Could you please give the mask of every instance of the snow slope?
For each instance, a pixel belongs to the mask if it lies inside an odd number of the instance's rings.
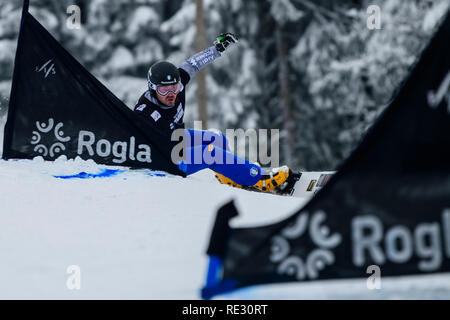
[[[81,172],[96,173],[107,167],[88,161],[59,158],[55,163],[40,160],[0,161],[0,299],[197,299],[204,282],[207,260],[205,253],[217,208],[233,198],[242,216],[232,221],[234,226],[251,226],[272,223],[285,218],[297,210],[307,199],[303,199],[261,194],[231,188],[217,183],[210,172],[205,171],[187,178],[171,176],[159,177],[149,170],[127,171],[114,177],[66,180],[54,178],[53,175],[69,175]],[[251,287],[217,297],[223,299],[450,299],[450,274],[383,279],[381,290],[367,290],[366,279],[268,285]],[[72,265],[80,266],[81,275],[81,290],[69,290],[66,285],[69,275],[66,269]]]
[[[216,209],[222,204],[234,198],[242,216],[234,221],[234,225],[245,226],[267,224],[283,219],[294,212],[305,200],[254,193],[235,189],[216,183],[210,173],[204,172],[188,178],[148,176],[149,171],[127,172],[116,177],[66,180],[54,178],[53,175],[62,175],[80,172],[97,172],[103,167],[89,161],[61,159],[53,163],[37,160],[0,161],[0,299],[197,299],[204,280],[207,261],[205,253]],[[317,282],[313,283],[258,286],[217,297],[221,299],[321,299],[450,298],[450,277],[446,274],[395,279],[383,279],[382,290],[371,291],[366,288],[365,279]],[[81,267],[81,290],[70,290],[65,286],[69,275],[65,272],[70,264]]]
[[[254,209],[263,207],[272,212],[293,212],[298,205],[298,199],[287,198],[280,202],[278,197],[248,192],[242,193],[212,181],[205,181],[201,175],[190,178],[149,176],[142,172],[129,172],[113,178],[77,179],[68,180],[56,179],[52,175],[70,174],[80,172],[96,172],[99,167],[92,162],[63,160],[52,163],[37,160],[5,161],[1,160],[0,168],[0,298],[100,298],[196,299],[202,284],[207,261],[204,254],[217,207],[232,198],[236,198],[243,212],[250,213],[241,221],[263,217],[259,223],[272,223],[271,217]],[[81,291],[71,291],[66,288],[66,268],[71,265],[80,265],[82,286]]]

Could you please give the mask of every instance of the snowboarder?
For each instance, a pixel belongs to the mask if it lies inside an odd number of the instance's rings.
[[[236,36],[231,33],[223,33],[217,37],[212,46],[201,52],[196,54],[181,64],[178,68],[169,62],[165,61],[160,61],[152,65],[149,70],[147,79],[149,89],[137,101],[134,111],[143,116],[161,131],[167,134],[169,142],[173,131],[177,129],[183,129],[186,146],[186,154],[185,159],[177,163],[179,169],[189,175],[204,169],[208,168],[216,172],[216,178],[222,183],[241,188],[283,194],[291,193],[293,185],[298,178],[287,166],[265,170],[256,163],[252,163],[231,153],[225,136],[219,132],[192,130],[184,129],[183,119],[185,108],[185,87],[198,71],[221,56],[230,45],[238,41]],[[216,160],[207,162],[207,158]],[[196,158],[196,154],[201,156]]]

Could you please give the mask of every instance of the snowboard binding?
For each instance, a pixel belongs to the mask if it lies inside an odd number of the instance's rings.
[[[300,179],[301,173],[294,173],[291,169],[286,166],[281,166],[283,167],[273,168],[269,170],[266,169],[266,172],[256,184],[252,186],[246,186],[240,185],[236,183],[232,180],[216,172],[215,178],[216,177],[220,183],[229,185],[233,187],[240,188],[247,190],[282,195],[292,195],[294,191],[295,183]]]

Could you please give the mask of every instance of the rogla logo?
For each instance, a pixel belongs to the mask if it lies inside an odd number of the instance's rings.
[[[441,221],[419,223],[412,227],[408,227],[400,224],[385,229],[382,221],[379,217],[372,215],[363,215],[354,217],[351,221],[351,242],[352,262],[355,267],[363,267],[374,263],[381,266],[387,263],[393,263],[399,265],[403,263],[409,263],[413,260],[417,261],[417,268],[423,272],[433,272],[440,268],[445,258],[450,259],[450,208],[445,208],[441,215]],[[335,258],[334,249],[343,244],[343,235],[338,232],[332,233],[329,227],[324,225],[327,215],[324,211],[319,210],[312,215],[306,212],[302,213],[289,225],[272,237],[271,252],[269,258],[271,262],[277,264],[276,272],[281,275],[293,275],[297,280],[314,279],[319,278],[320,271],[335,264]],[[305,252],[301,257],[291,246],[291,241],[302,237],[308,237],[317,246],[310,252]]]
[[[92,131],[82,130],[78,132],[77,147],[77,154],[81,156],[87,154],[91,157],[95,155],[105,158],[113,157],[112,162],[119,164],[124,163],[127,159],[145,163],[152,163],[150,145],[143,144],[139,144],[136,149],[136,140],[134,136],[130,136],[129,141],[116,141],[112,142],[106,139],[97,140],[95,135]],[[49,118],[48,123],[36,121],[36,126],[37,130],[32,132],[31,144],[34,145],[34,151],[43,156],[48,156],[54,159],[66,150],[66,145],[72,138],[68,136],[64,138],[63,125],[62,121],[56,124],[53,118]],[[41,141],[43,136],[49,136],[52,142],[56,139],[57,141],[48,146]]]
[[[368,263],[366,260],[367,254],[377,265],[382,265],[388,262],[399,264],[406,263],[415,257],[420,260],[417,266],[420,271],[429,272],[439,269],[443,261],[443,250],[447,258],[450,258],[450,209],[446,208],[442,213],[441,218],[441,223],[437,222],[427,223],[420,223],[411,229],[402,225],[393,226],[384,231],[382,221],[377,217],[372,215],[358,216],[352,219],[351,227],[352,233],[353,265],[362,267]]]
[[[115,157],[112,161],[119,164],[125,162],[127,159],[127,155],[130,160],[135,161],[150,163],[152,162],[151,157],[151,147],[143,143],[138,145],[138,151],[136,154],[135,141],[135,137],[131,135],[129,142],[125,141],[116,141],[113,143],[105,139],[101,139],[97,141],[94,133],[89,131],[79,131],[77,152],[80,156],[86,151],[90,156],[94,156],[95,154],[100,157],[110,157],[111,153]]]

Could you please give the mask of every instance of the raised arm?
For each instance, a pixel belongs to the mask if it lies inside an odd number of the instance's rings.
[[[215,46],[211,46],[211,47],[196,54],[191,57],[185,61],[180,65],[180,68],[186,71],[189,75],[191,79],[193,78],[198,71],[218,58],[220,55]]]
[[[192,79],[198,71],[218,58],[228,48],[230,44],[238,42],[237,37],[230,33],[225,33],[218,36],[214,42],[212,46],[194,55],[181,64],[180,68],[186,71]]]

